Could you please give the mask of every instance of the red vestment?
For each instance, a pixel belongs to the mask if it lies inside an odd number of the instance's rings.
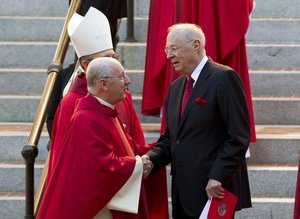
[[[159,114],[165,98],[166,90],[174,79],[179,75],[170,69],[170,62],[167,62],[166,56],[163,52],[166,40],[166,31],[168,27],[175,23],[194,23],[200,25],[206,37],[206,54],[215,61],[229,66],[238,72],[243,83],[247,100],[249,111],[251,127],[251,142],[255,142],[256,138],[254,117],[252,103],[251,91],[248,68],[247,59],[245,37],[249,24],[249,16],[252,9],[253,0],[232,0],[228,1],[194,0],[183,1],[179,0],[170,0],[169,7],[165,5],[165,1],[155,3],[159,1],[151,1],[150,10],[156,10],[155,16],[149,13],[149,20],[148,33],[146,57],[142,107],[142,113],[148,115]],[[162,123],[162,131],[166,127]],[[173,21],[169,20],[174,17]],[[161,22],[154,22],[156,20]]]
[[[81,74],[80,76],[77,76],[68,93],[64,97],[60,103],[55,115],[52,131],[51,148],[50,153],[50,157],[47,178],[47,182],[51,174],[52,170],[56,164],[57,158],[62,148],[64,137],[69,123],[74,111],[76,101],[84,96],[88,93],[87,88],[87,84],[85,74]],[[116,108],[118,109],[119,113],[118,117],[125,126],[125,131],[140,145],[144,145],[145,143],[144,137],[141,125],[139,121],[138,116],[134,108],[131,95],[128,91],[123,101],[117,103]]]
[[[51,146],[49,158],[49,163],[47,175],[47,178],[46,185],[51,175],[52,170],[56,164],[58,156],[62,148],[64,137],[66,133],[67,128],[74,111],[76,101],[83,97],[87,94],[87,89],[85,75],[81,75],[76,78],[69,91],[64,97],[60,103],[55,114],[52,131]]]
[[[113,122],[117,116],[118,112],[102,104],[94,97],[88,94],[88,95],[80,99],[76,107],[65,136],[64,145],[62,148],[55,167],[52,171],[52,175],[48,183],[37,217],[39,219],[53,218],[60,219],[71,218],[73,219],[92,218],[104,207],[125,183],[132,173],[136,162],[135,158],[129,156],[121,137]],[[143,189],[141,189],[141,194],[138,214],[133,214],[116,211],[111,211],[114,219],[133,219],[137,218],[141,219],[148,218],[148,212],[145,200]],[[136,145],[129,141],[135,154],[138,153]]]
[[[87,94],[87,85],[85,75],[77,76],[68,93],[62,100],[55,115],[52,134],[52,138],[48,171],[46,185],[47,185],[52,174],[52,170],[57,164],[58,157],[63,147],[63,142],[69,122],[74,111],[76,101]],[[130,92],[128,90],[124,99],[117,103],[115,107],[119,112],[118,117],[123,124],[125,131],[137,144],[141,146],[139,152],[136,154],[142,155],[146,153],[150,146],[145,145],[145,140],[142,128],[137,114],[135,110]],[[145,181],[145,185],[147,196],[147,204],[151,215],[165,215],[168,210],[168,206],[162,205],[156,200],[166,200],[166,204],[167,204],[167,187],[166,174],[162,171],[160,172],[148,177]],[[149,217],[153,219],[160,217]]]
[[[134,107],[132,97],[129,91],[127,91],[124,99],[116,104],[115,107],[118,109],[119,113],[118,117],[123,124],[124,128],[126,132],[137,144],[141,146],[145,144],[145,140],[144,135],[140,121]]]

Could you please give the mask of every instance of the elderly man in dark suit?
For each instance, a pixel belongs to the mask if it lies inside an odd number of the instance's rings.
[[[236,195],[239,199],[236,210],[251,207],[251,202],[245,154],[250,141],[250,131],[248,107],[245,97],[243,86],[237,72],[226,66],[216,63],[205,55],[205,37],[201,28],[194,24],[176,24],[169,28],[165,50],[168,59],[170,59],[176,71],[183,75],[171,84],[166,98],[165,113],[167,128],[165,132],[159,139],[157,143],[144,157],[148,156],[153,165],[152,173],[171,162],[172,188],[172,199],[173,215],[174,219],[189,218],[198,219],[208,199],[212,198],[223,199],[225,189]]]

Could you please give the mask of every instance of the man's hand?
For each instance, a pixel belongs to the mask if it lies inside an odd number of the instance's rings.
[[[221,187],[221,183],[218,181],[213,179],[209,179],[208,184],[207,182],[206,190],[208,198],[211,199],[213,198],[220,199],[224,198],[224,189]]]
[[[148,155],[144,155],[140,158],[142,158],[143,166],[143,179],[146,179],[151,172],[153,168],[153,164],[150,160],[149,156]]]

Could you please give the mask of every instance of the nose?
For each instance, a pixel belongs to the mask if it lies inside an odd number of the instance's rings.
[[[129,78],[127,74],[125,74],[125,80],[124,81],[126,85],[130,84],[131,83],[131,79]]]
[[[168,50],[167,57],[166,55],[167,59],[170,59],[174,57],[174,54],[169,51]]]

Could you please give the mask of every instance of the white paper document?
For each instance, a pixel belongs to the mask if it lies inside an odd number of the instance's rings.
[[[207,219],[208,213],[210,208],[211,202],[211,201],[209,198],[199,218],[200,219]]]

